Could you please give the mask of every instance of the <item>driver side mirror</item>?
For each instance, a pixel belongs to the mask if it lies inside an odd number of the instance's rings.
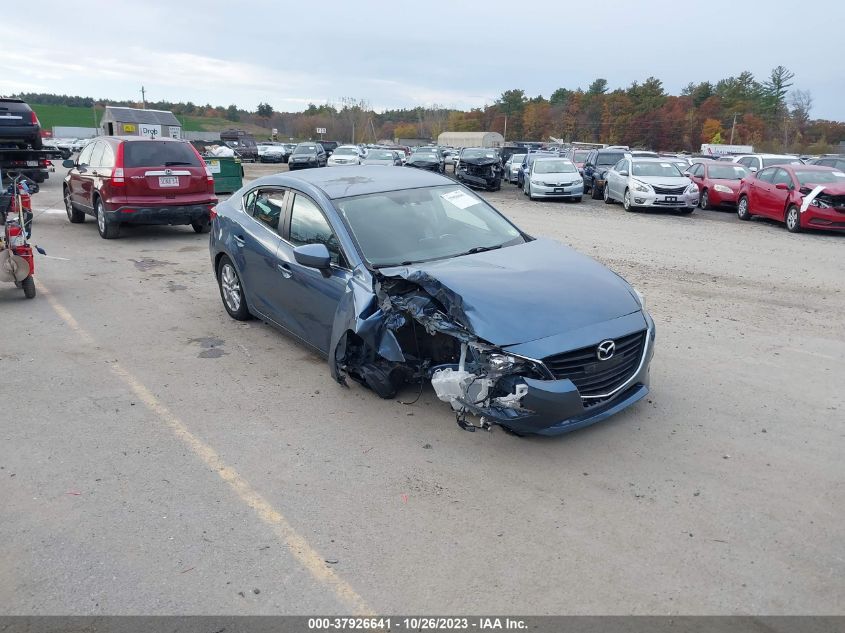
[[[774,187],[778,190],[790,190],[790,186],[788,184],[784,183],[777,183]]]
[[[753,173],[755,173],[759,170],[755,167],[749,167],[749,171]]]
[[[629,174],[628,171],[624,170],[618,172],[620,176],[626,177],[630,175]]]
[[[69,169],[73,168],[77,165],[73,159],[64,159],[62,163],[63,167]]]
[[[331,257],[327,247],[322,243],[313,243],[299,246],[293,249],[295,261],[301,265],[308,267],[317,269],[324,272],[330,269]]]

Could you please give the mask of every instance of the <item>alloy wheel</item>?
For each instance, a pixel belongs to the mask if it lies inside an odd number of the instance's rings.
[[[624,210],[629,211],[631,210],[631,204],[630,191],[626,190],[624,194],[623,201]]]
[[[98,200],[97,205],[97,209],[96,213],[98,226],[102,234],[106,234],[106,221],[104,213],[104,208],[102,202]]]
[[[222,268],[220,282],[224,300],[227,306],[232,312],[236,312],[240,309],[241,303],[241,289],[239,280],[233,267],[230,263],[226,263]]]

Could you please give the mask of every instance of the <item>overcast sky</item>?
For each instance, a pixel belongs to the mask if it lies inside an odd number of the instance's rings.
[[[795,73],[794,87],[811,91],[814,101],[812,117],[845,120],[845,79],[839,41],[835,34],[845,21],[845,1],[817,0],[803,9],[793,0],[740,1],[604,0],[600,2],[463,0],[309,1],[295,3],[257,0],[156,1],[87,0],[83,3],[43,0],[27,11],[4,12],[0,26],[0,93],[47,92],[116,99],[139,99],[142,83],[150,100],[189,101],[219,105],[236,104],[251,111],[262,100],[282,111],[300,111],[310,103],[338,102],[343,96],[365,99],[376,109],[438,104],[459,109],[485,105],[509,88],[523,88],[529,96],[550,95],[557,87],[585,88],[597,77],[606,77],[612,90],[653,75],[662,80],[668,93],[676,94],[691,81],[717,80],[749,69],[762,81],[774,66],[784,65]]]

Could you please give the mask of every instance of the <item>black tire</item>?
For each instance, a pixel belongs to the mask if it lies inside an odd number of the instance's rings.
[[[232,261],[228,256],[224,255],[220,260],[218,265],[217,274],[218,285],[221,297],[224,307],[229,315],[235,320],[244,321],[249,320],[251,317],[245,298],[241,281]]]
[[[44,173],[39,172],[32,175],[30,179],[39,184],[45,182],[48,176]]]
[[[709,197],[708,190],[704,189],[701,194],[700,201],[699,205],[701,209],[705,210],[709,210],[711,207],[709,203]]]
[[[43,140],[39,134],[34,137],[31,142],[32,148],[36,150],[40,150],[43,149]]]
[[[75,208],[70,198],[70,192],[66,186],[64,189],[64,198],[68,220],[72,223],[83,223],[85,220],[85,213]]]
[[[191,223],[192,228],[196,233],[201,234],[210,232],[210,227],[211,225],[209,220],[198,220]]]
[[[737,208],[737,215],[740,220],[747,221],[752,219],[753,215],[750,211],[748,203],[748,198],[745,196],[741,196],[738,201]]]
[[[30,275],[24,279],[21,283],[21,287],[24,292],[25,298],[30,299],[34,298],[36,295],[36,288],[34,278]]]
[[[800,222],[800,210],[798,206],[794,205],[790,205],[785,214],[784,218],[787,229],[790,233],[799,233],[803,231]]]
[[[635,212],[635,207],[631,203],[631,198],[629,189],[626,189],[623,195],[623,207],[626,212]]]
[[[98,232],[103,239],[114,239],[118,237],[120,228],[120,223],[112,222],[105,216],[105,211],[103,203],[100,198],[96,198],[95,207],[95,211],[96,215]]]
[[[582,202],[582,196],[579,196],[572,199],[573,202],[578,203]]]
[[[683,207],[685,208],[680,208],[676,209],[677,213],[683,215],[688,215],[693,213],[695,209],[695,207]]]
[[[603,192],[598,190],[594,180],[593,181],[591,187],[591,197],[592,199],[597,200],[601,199],[602,194]]]
[[[603,189],[603,199],[605,203],[609,205],[614,203],[614,201],[609,195],[609,190],[606,183],[606,185]]]

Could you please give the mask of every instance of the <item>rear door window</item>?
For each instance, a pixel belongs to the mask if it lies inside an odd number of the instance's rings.
[[[101,167],[101,161],[104,151],[105,147],[105,142],[95,142],[93,150],[91,156],[89,165],[92,167]]]
[[[129,141],[124,144],[124,166],[131,168],[146,167],[201,166],[198,157],[192,148],[186,142],[163,141]]]

